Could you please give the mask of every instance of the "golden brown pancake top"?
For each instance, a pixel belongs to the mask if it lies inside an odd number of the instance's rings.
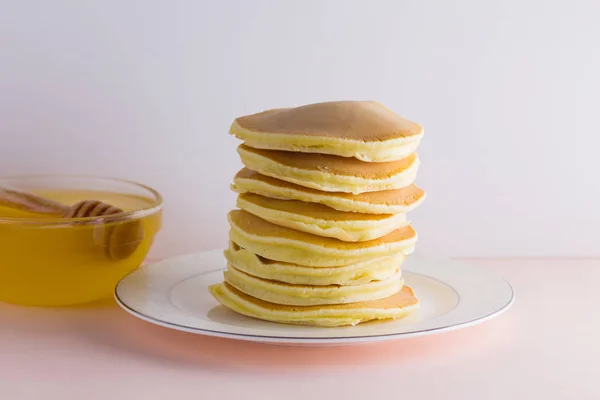
[[[425,192],[414,184],[398,189],[362,193],[357,195],[341,192],[323,192],[319,190],[305,187],[278,179],[263,175],[247,168],[243,168],[236,175],[234,179],[245,179],[258,181],[266,183],[272,186],[291,189],[309,194],[313,194],[335,198],[347,199],[362,203],[375,204],[383,204],[392,206],[401,205],[408,206],[418,201],[423,197]]]
[[[409,287],[405,285],[401,291],[389,297],[377,300],[362,302],[349,303],[336,305],[300,306],[281,305],[268,302],[250,296],[238,290],[228,283],[224,282],[226,288],[244,300],[250,302],[267,309],[292,312],[297,311],[339,310],[348,310],[366,308],[389,309],[396,308],[409,307],[418,304],[418,301],[414,294],[413,290]]]
[[[255,114],[239,117],[235,121],[240,127],[255,132],[267,134],[271,133],[293,135],[330,137],[357,140],[366,142],[381,141],[421,134],[423,130],[420,125],[400,116],[378,102],[370,101],[335,101],[312,104],[291,108],[272,109]]]
[[[304,153],[284,151],[256,149],[243,144],[238,147],[238,150],[246,151],[269,159],[274,162],[282,165],[300,169],[318,171],[329,174],[348,176],[353,176],[366,179],[384,179],[402,172],[411,166],[417,160],[416,152],[400,160],[378,163],[361,161],[355,158],[337,156],[312,153]]]
[[[328,221],[352,221],[381,220],[393,216],[389,214],[370,214],[340,211],[318,203],[311,203],[295,200],[286,200],[274,199],[254,194],[247,193],[239,195],[239,198],[263,208],[295,214]]]
[[[401,242],[416,237],[416,231],[409,225],[400,228],[382,237],[368,241],[358,242],[345,242],[334,238],[322,237],[273,224],[242,210],[231,210],[228,215],[230,223],[249,234],[264,237],[281,238],[308,243],[327,248],[334,248],[342,250],[355,250],[374,247],[383,244]]]

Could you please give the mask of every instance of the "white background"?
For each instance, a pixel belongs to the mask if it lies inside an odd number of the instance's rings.
[[[420,122],[427,132],[420,151],[423,165],[417,182],[429,193],[427,202],[410,216],[420,235],[419,251],[437,256],[600,256],[599,116],[600,112],[600,1],[372,1],[0,1],[0,172],[4,175],[28,173],[71,172],[116,176],[138,180],[159,189],[166,198],[165,225],[153,254],[163,256],[223,246],[227,235],[226,212],[235,205],[228,183],[240,166],[235,149],[237,142],[226,134],[231,121],[237,116],[273,108],[340,99],[376,99],[401,114]]]

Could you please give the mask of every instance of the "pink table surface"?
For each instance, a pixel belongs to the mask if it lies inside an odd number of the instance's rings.
[[[505,276],[516,289],[516,302],[510,310],[498,318],[478,326],[433,336],[351,347],[325,348],[279,347],[198,336],[155,326],[132,317],[110,302],[92,307],[45,309],[0,305],[0,399],[178,399],[318,399],[322,398],[413,399],[600,399],[600,328],[598,308],[600,304],[600,260],[516,259],[467,260],[489,268]]]

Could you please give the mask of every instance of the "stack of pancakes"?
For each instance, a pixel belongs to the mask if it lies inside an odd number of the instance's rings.
[[[400,265],[414,249],[417,237],[405,214],[419,205],[425,197],[425,192],[414,184],[419,163],[416,151],[423,134],[421,125],[403,118],[376,102],[342,101],[313,104],[295,108],[277,109],[237,118],[229,131],[244,142],[237,149],[245,168],[235,175],[232,189],[238,193],[237,208],[229,213],[230,245],[224,253],[228,263],[223,282],[210,287],[211,294],[225,306],[244,315],[273,322],[326,326],[354,325],[368,320],[400,318],[416,309],[419,304],[411,289],[404,284]]]

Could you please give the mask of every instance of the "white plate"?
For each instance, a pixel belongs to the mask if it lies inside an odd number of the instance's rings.
[[[406,284],[412,287],[421,304],[420,310],[400,320],[364,323],[353,327],[325,328],[280,324],[263,321],[240,315],[219,304],[208,292],[207,286],[222,281],[225,262],[221,249],[206,252],[169,259],[146,265],[128,275],[120,281],[115,290],[115,299],[126,311],[143,320],[165,327],[198,334],[251,341],[285,344],[326,344],[333,345],[368,342],[405,338],[446,331],[479,323],[499,314],[510,306],[514,299],[513,289],[506,281],[492,273],[469,264],[448,260],[433,260],[414,255],[408,257],[402,268]]]

